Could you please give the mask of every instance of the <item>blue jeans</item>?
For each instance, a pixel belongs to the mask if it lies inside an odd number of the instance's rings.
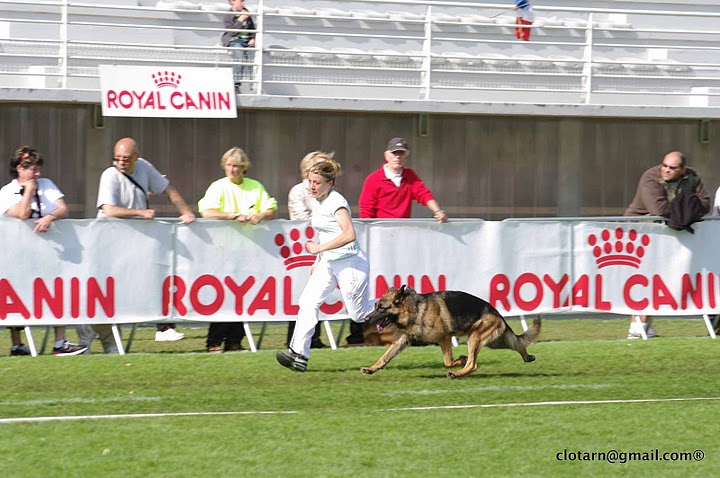
[[[250,79],[252,76],[252,66],[241,65],[233,67],[234,85],[240,85],[243,79]],[[245,62],[250,61],[252,56],[252,52],[240,50],[232,50],[233,59]],[[236,39],[231,40],[228,46],[234,48],[249,48],[249,39],[234,38]]]

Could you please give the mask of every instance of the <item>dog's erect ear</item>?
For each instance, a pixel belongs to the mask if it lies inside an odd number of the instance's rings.
[[[402,285],[400,289],[398,290],[393,299],[393,303],[396,305],[402,304],[401,303],[406,294],[406,286]]]

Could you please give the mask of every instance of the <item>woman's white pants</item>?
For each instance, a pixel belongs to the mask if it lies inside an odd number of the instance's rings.
[[[299,310],[295,330],[290,345],[291,350],[309,358],[311,340],[316,325],[319,319],[319,307],[338,285],[347,311],[354,322],[364,322],[366,317],[373,309],[376,300],[369,300],[369,264],[364,252],[360,253],[349,257],[331,261],[320,259],[302,293],[299,302]]]

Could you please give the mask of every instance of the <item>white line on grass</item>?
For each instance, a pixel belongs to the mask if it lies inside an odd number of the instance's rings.
[[[386,395],[430,395],[448,393],[482,392],[491,391],[529,391],[551,389],[560,389],[564,390],[571,389],[598,389],[611,387],[611,385],[605,384],[579,384],[571,385],[548,385],[526,386],[494,386],[476,387],[460,389],[424,390],[398,390],[385,392]]]
[[[720,397],[698,397],[696,398],[675,398],[657,399],[595,400],[561,401],[532,402],[516,403],[481,404],[463,405],[437,406],[415,407],[394,408],[382,409],[377,411],[409,411],[432,410],[455,409],[490,408],[517,407],[544,406],[594,405],[595,404],[614,404],[637,403],[668,402],[697,401],[701,401],[720,400]]]
[[[111,415],[94,415],[72,416],[39,417],[5,418],[0,419],[0,424],[11,423],[43,422],[56,421],[90,420],[105,419],[122,419],[145,418],[168,417],[201,416],[240,415],[261,415],[284,414],[294,414],[299,413],[296,411],[237,411],[233,412],[192,412],[170,413],[121,414]]]
[[[158,401],[162,399],[159,397],[133,397],[119,397],[97,398],[78,398],[56,399],[42,399],[22,401],[0,401],[0,406],[6,405],[15,406],[31,406],[53,404],[78,403],[101,403],[112,402],[135,401]]]

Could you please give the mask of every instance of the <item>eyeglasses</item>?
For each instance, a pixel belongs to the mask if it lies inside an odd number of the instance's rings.
[[[662,167],[664,167],[674,171],[679,169],[683,166],[680,165],[676,166],[671,166],[664,163],[662,163]]]

